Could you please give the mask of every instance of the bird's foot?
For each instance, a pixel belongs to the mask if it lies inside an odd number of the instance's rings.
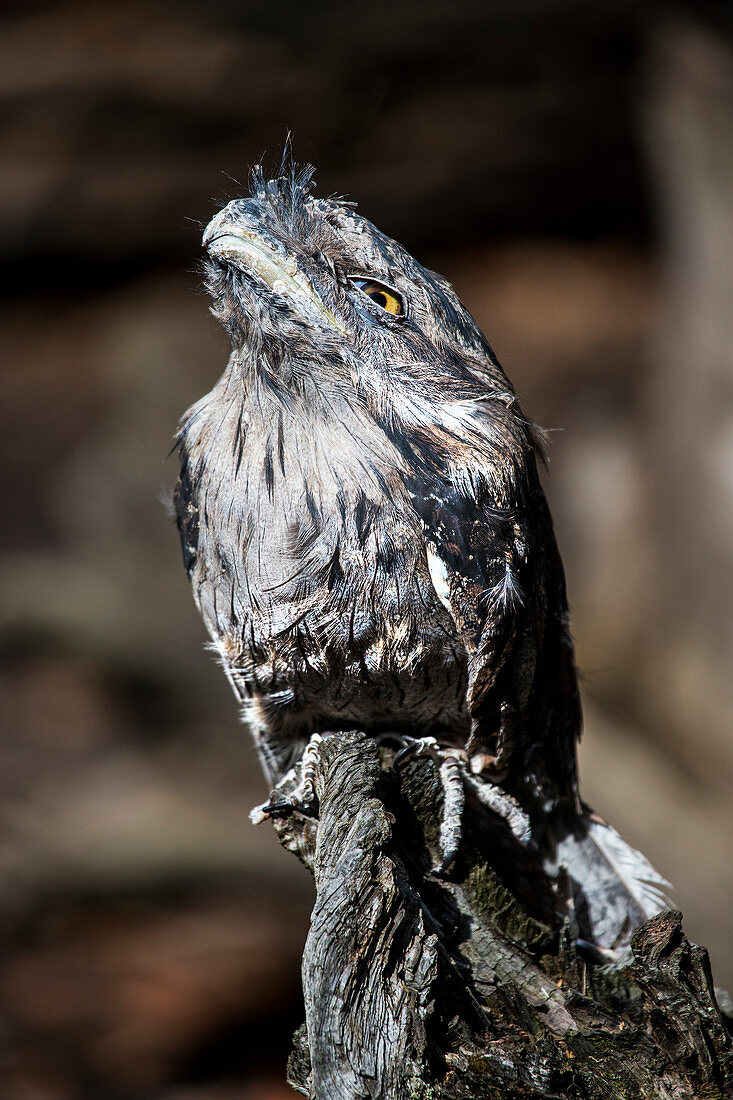
[[[294,803],[304,810],[313,810],[317,802],[317,798],[315,785],[320,753],[320,748],[323,738],[320,734],[314,732],[305,748],[299,764],[300,770],[300,782],[290,796]]]
[[[524,845],[529,844],[532,838],[530,819],[517,800],[503,790],[496,784],[486,779],[480,778],[467,771],[463,773],[466,783],[477,796],[480,802],[503,819],[517,840]]]
[[[440,751],[440,745],[434,737],[414,738],[404,734],[386,734],[378,736],[377,741],[379,745],[382,741],[395,740],[403,747],[395,754],[393,763],[397,766],[406,758],[413,755],[425,755],[428,751],[435,752]]]
[[[515,799],[490,780],[475,775],[465,752],[454,747],[441,746],[432,736],[421,739],[404,738],[408,743],[395,755],[394,764],[397,765],[412,754],[431,755],[438,765],[443,795],[443,802],[439,838],[441,860],[433,872],[438,875],[444,875],[450,869],[460,849],[462,834],[462,818],[467,788],[476,794],[480,802],[503,819],[517,840],[525,846],[531,841],[531,829],[529,817]]]
[[[309,816],[315,816],[315,808],[317,804],[317,798],[315,786],[320,746],[323,739],[320,734],[314,732],[305,748],[299,762],[288,774],[279,786],[287,786],[288,781],[295,782],[295,786],[286,795],[276,799],[271,798],[266,802],[253,808],[250,812],[250,821],[254,824],[259,824],[277,814],[288,814],[297,810]]]
[[[465,802],[464,776],[467,765],[465,753],[456,748],[441,746],[434,737],[414,738],[403,737],[404,746],[395,756],[394,765],[398,767],[407,757],[414,755],[430,755],[438,765],[443,798],[439,837],[441,857],[440,863],[432,870],[434,874],[443,875],[450,869],[459,851],[462,833],[462,815]]]

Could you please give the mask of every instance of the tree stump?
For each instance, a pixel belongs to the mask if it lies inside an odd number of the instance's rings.
[[[300,858],[314,876],[317,895],[302,965],[306,1020],[295,1036],[288,1078],[295,1090],[315,1100],[469,1100],[527,1100],[531,1098],[709,1100],[733,1096],[733,1051],[730,1031],[716,1001],[706,950],[686,940],[680,912],[666,911],[635,932],[630,958],[614,958],[579,941],[572,904],[543,873],[537,854],[517,841],[503,819],[469,796],[464,810],[462,847],[450,873],[439,875],[439,832],[443,795],[436,760],[418,753],[400,760],[365,734],[350,732],[324,736],[317,778],[318,818],[282,808],[272,815],[281,843]],[[286,799],[293,782],[283,781],[272,801]]]

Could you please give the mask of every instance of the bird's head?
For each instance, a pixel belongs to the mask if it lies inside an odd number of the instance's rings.
[[[405,392],[416,391],[415,383],[447,385],[454,397],[486,396],[487,382],[508,405],[514,396],[484,337],[445,279],[419,264],[407,251],[343,201],[312,196],[312,169],[292,169],[272,181],[256,172],[250,197],[230,202],[213,219],[205,231],[207,285],[214,300],[213,312],[228,330],[235,354],[232,362],[245,371],[265,371],[274,384],[285,389],[317,385],[331,389],[347,387],[387,414]]]

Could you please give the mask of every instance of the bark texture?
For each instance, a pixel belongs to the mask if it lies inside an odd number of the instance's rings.
[[[571,905],[551,889],[531,851],[519,845],[503,820],[475,801],[466,801],[462,849],[450,876],[436,876],[442,792],[436,761],[428,755],[414,755],[396,763],[392,754],[361,733],[339,733],[323,738],[317,781],[319,818],[282,810],[273,814],[280,841],[306,864],[315,878],[317,897],[302,961],[306,1022],[295,1035],[288,1077],[295,1090],[316,1100],[386,1098],[412,1100],[515,1100],[534,1098],[708,1100],[733,1096],[733,1056],[730,1031],[717,1005],[706,951],[685,939],[680,912],[667,912],[640,926],[633,940],[631,960],[611,960],[579,944]],[[276,793],[289,794],[287,781]]]

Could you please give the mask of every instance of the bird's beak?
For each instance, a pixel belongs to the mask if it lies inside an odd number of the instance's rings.
[[[211,222],[204,233],[202,244],[212,256],[233,261],[247,272],[262,281],[272,290],[290,300],[300,312],[315,313],[317,318],[346,335],[346,329],[325,304],[292,258],[279,255],[266,240],[250,228],[228,224],[217,216]]]

